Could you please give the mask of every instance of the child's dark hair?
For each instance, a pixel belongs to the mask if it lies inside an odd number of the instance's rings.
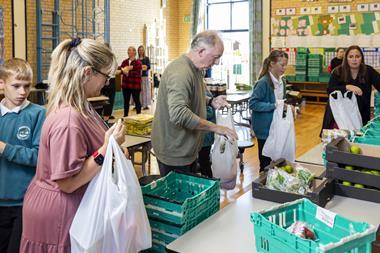
[[[260,79],[264,76],[267,75],[271,87],[274,89],[274,85],[269,75],[269,69],[271,62],[277,63],[280,59],[280,58],[284,57],[287,59],[288,59],[288,55],[286,52],[278,50],[273,50],[268,57],[264,60],[262,68],[258,79]]]

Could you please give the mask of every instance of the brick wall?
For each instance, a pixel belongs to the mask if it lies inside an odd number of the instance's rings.
[[[26,19],[27,25],[26,29],[27,33],[27,59],[31,66],[33,70],[33,73],[34,81],[36,81],[37,71],[36,47],[36,32],[37,28],[36,21],[36,7],[35,2],[37,1],[26,1],[26,5],[27,15]]]
[[[179,53],[178,49],[179,49],[178,43],[179,41],[179,36],[182,36],[179,33],[179,21],[178,23],[179,15],[179,3],[178,5],[179,0],[167,0],[167,5],[165,9],[164,10],[164,16],[166,19],[166,29],[167,33],[166,35],[167,39],[168,51],[168,60],[171,61],[178,57]]]
[[[179,29],[178,34],[178,53],[181,54],[186,53],[190,45],[191,35],[191,23],[185,23],[184,21],[184,17],[187,16],[191,16],[192,14],[192,0],[182,0],[180,6],[179,5],[178,18],[178,25]]]
[[[1,0],[0,2],[0,6],[3,7],[4,19],[4,59],[8,59],[12,57],[13,51],[12,53],[13,48],[12,39],[12,5],[10,0]]]
[[[111,45],[119,63],[127,57],[127,47],[132,46],[139,47],[144,41],[144,24],[151,24],[160,17],[161,0],[112,0],[110,4],[110,39]],[[169,52],[169,60],[174,59],[186,51],[189,45],[191,25],[184,23],[184,16],[191,15],[192,0],[167,0],[167,5],[163,12],[164,18],[166,18],[167,42]],[[31,65],[36,76],[37,71],[36,48],[36,1],[26,1],[27,15],[27,58]],[[12,58],[12,31],[11,8],[11,0],[0,0],[0,5],[4,7],[5,50],[5,59]],[[60,40],[67,38],[72,31],[72,0],[61,0],[60,5],[62,20],[60,24],[61,34]],[[78,31],[82,31],[82,17],[81,0],[76,10],[77,12],[76,26]],[[45,9],[53,9],[54,0],[43,0],[42,3]],[[96,28],[99,32],[103,32],[103,24],[99,23]],[[51,22],[49,14],[46,14],[44,22]],[[92,6],[89,5],[87,11],[90,18],[92,14],[91,10]],[[90,33],[92,28],[91,24],[87,22],[87,28]],[[100,0],[99,3],[102,9],[104,0]],[[45,59],[50,60],[50,55],[46,54]],[[49,47],[49,43],[46,41],[44,47]]]

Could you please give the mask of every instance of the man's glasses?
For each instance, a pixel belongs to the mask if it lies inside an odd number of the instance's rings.
[[[91,67],[93,71],[94,71],[102,75],[106,78],[106,82],[108,83],[109,82],[112,77],[113,79],[113,76],[111,76],[102,72],[99,70],[93,67]]]

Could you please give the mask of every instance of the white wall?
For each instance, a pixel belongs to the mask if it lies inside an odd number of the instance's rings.
[[[160,10],[160,4],[161,0],[112,0],[110,3],[110,43],[117,58],[119,64],[125,59],[127,58],[127,50],[129,46],[133,46],[137,48],[139,45],[143,44],[143,36],[144,24],[152,24],[154,20],[159,18]]]

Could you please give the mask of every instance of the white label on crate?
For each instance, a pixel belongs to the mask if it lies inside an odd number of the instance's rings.
[[[333,228],[336,214],[326,209],[319,207],[317,207],[316,216],[316,218],[330,227]]]

